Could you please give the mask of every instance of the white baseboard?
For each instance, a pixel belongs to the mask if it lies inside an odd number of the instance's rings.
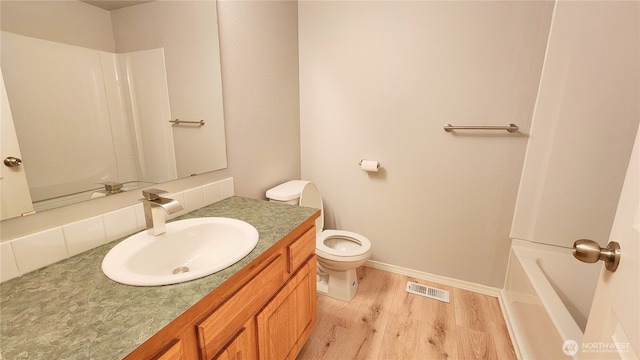
[[[420,279],[455,287],[466,290],[490,296],[497,297],[499,301],[501,310],[516,354],[517,359],[522,359],[522,355],[517,343],[509,316],[504,303],[504,299],[502,295],[502,289],[443,276],[414,270],[406,268],[371,260],[368,260],[364,266],[413,277],[413,278]]]
[[[364,266],[391,272],[438,283],[445,285],[452,286],[462,289],[479,293],[491,296],[499,297],[501,289],[484,285],[461,280],[443,276],[414,270],[406,268],[371,260],[368,260]]]

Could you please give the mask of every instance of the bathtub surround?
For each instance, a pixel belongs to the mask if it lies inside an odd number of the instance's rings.
[[[562,346],[566,338],[581,343],[601,267],[577,262],[569,251],[559,247],[520,240],[513,241],[504,288],[501,292],[501,300],[517,345],[524,358],[538,359],[559,358],[563,356]]]
[[[582,238],[595,240],[605,244],[609,236],[640,118],[638,102],[640,98],[640,46],[640,26],[638,2],[560,1],[556,4],[545,62],[535,109],[510,237],[566,247],[571,247],[574,241]]]
[[[213,1],[153,1],[141,5],[123,8],[112,12],[114,35],[118,52],[128,52],[140,49],[157,48],[165,48],[167,70],[168,94],[172,120],[196,121],[205,120],[205,126],[181,125],[171,124],[171,131],[176,150],[175,155],[177,178],[181,178],[227,167],[226,147],[222,81],[220,67],[220,55],[217,16],[217,3]]]
[[[2,257],[0,265],[0,281],[5,281],[79,254],[83,252],[145,229],[145,221],[142,203],[107,213],[21,237],[0,244]],[[230,197],[234,195],[233,178],[213,182],[209,184],[165,195],[176,200],[186,209],[167,218],[174,218]]]
[[[158,183],[176,179],[176,155],[171,127],[168,123],[158,124],[157,119],[171,119],[165,65],[165,54],[163,48],[125,53],[114,53],[95,50],[15,34],[2,31],[2,62],[6,85],[10,96],[11,108],[23,158],[28,159],[25,168],[29,191],[36,212],[71,203],[88,200],[92,190],[99,189],[101,183],[112,181],[122,183],[145,182]],[[69,133],[83,135],[71,140]],[[48,59],[48,61],[28,61],[31,59]],[[54,161],[63,158],[67,161]]]
[[[511,233],[512,238],[560,246],[556,251],[570,257],[566,261],[577,262],[570,254],[573,241],[583,238],[594,240],[604,247],[609,239],[629,160],[637,165],[638,157],[631,157],[631,151],[640,120],[638,101],[640,97],[640,31],[640,4],[636,2],[614,2],[557,1],[555,7],[546,58],[540,84]],[[535,261],[511,258],[504,290],[521,294],[505,296],[516,343],[533,358],[553,357],[550,352],[563,356],[560,346],[568,338],[580,343],[584,329],[624,329],[634,339],[638,339],[637,294],[637,272],[628,267],[635,284],[623,282],[614,274],[605,276],[610,284],[618,282],[628,303],[627,307],[613,310],[595,302],[594,309],[605,316],[606,320],[588,315],[594,296],[594,289],[591,283],[605,266],[601,264],[565,264],[562,275],[572,278],[568,283],[545,267],[560,262],[553,253]],[[532,287],[523,282],[517,287],[512,279],[518,278],[519,261],[531,281]],[[522,316],[522,308],[540,309],[541,301],[546,307],[541,316]],[[626,256],[632,266],[637,263],[637,236],[635,247],[627,246]],[[575,282],[576,276],[579,272],[581,281]],[[631,341],[637,352],[638,344]],[[597,357],[601,354],[582,354]]]

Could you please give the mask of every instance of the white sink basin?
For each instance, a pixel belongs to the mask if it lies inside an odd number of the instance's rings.
[[[203,277],[221,270],[238,262],[255,248],[259,237],[257,230],[251,225],[241,220],[219,217],[209,217],[182,220],[166,223],[166,233],[158,236],[147,235],[146,230],[131,236],[112,248],[103,259],[102,270],[107,277],[119,283],[141,286],[153,286],[179,283]]]

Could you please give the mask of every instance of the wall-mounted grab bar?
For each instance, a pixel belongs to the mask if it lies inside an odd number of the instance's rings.
[[[174,119],[176,120],[170,120],[169,122],[175,125],[188,124],[195,124],[199,126],[203,126],[205,125],[205,121],[204,120],[196,121],[186,121],[178,119]]]
[[[444,125],[444,130],[448,132],[455,130],[505,130],[510,133],[518,130],[520,128],[514,124],[509,124],[505,126],[456,126],[449,124]]]

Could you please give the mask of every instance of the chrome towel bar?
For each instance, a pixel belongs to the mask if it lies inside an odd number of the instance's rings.
[[[520,128],[514,124],[509,124],[505,126],[455,126],[447,123],[444,127],[444,131],[450,132],[454,130],[505,130],[511,133],[516,131]]]
[[[188,124],[196,124],[199,126],[203,126],[205,125],[205,121],[204,120],[196,121],[186,121],[178,119],[174,119],[176,120],[170,120],[169,122],[175,125]]]

